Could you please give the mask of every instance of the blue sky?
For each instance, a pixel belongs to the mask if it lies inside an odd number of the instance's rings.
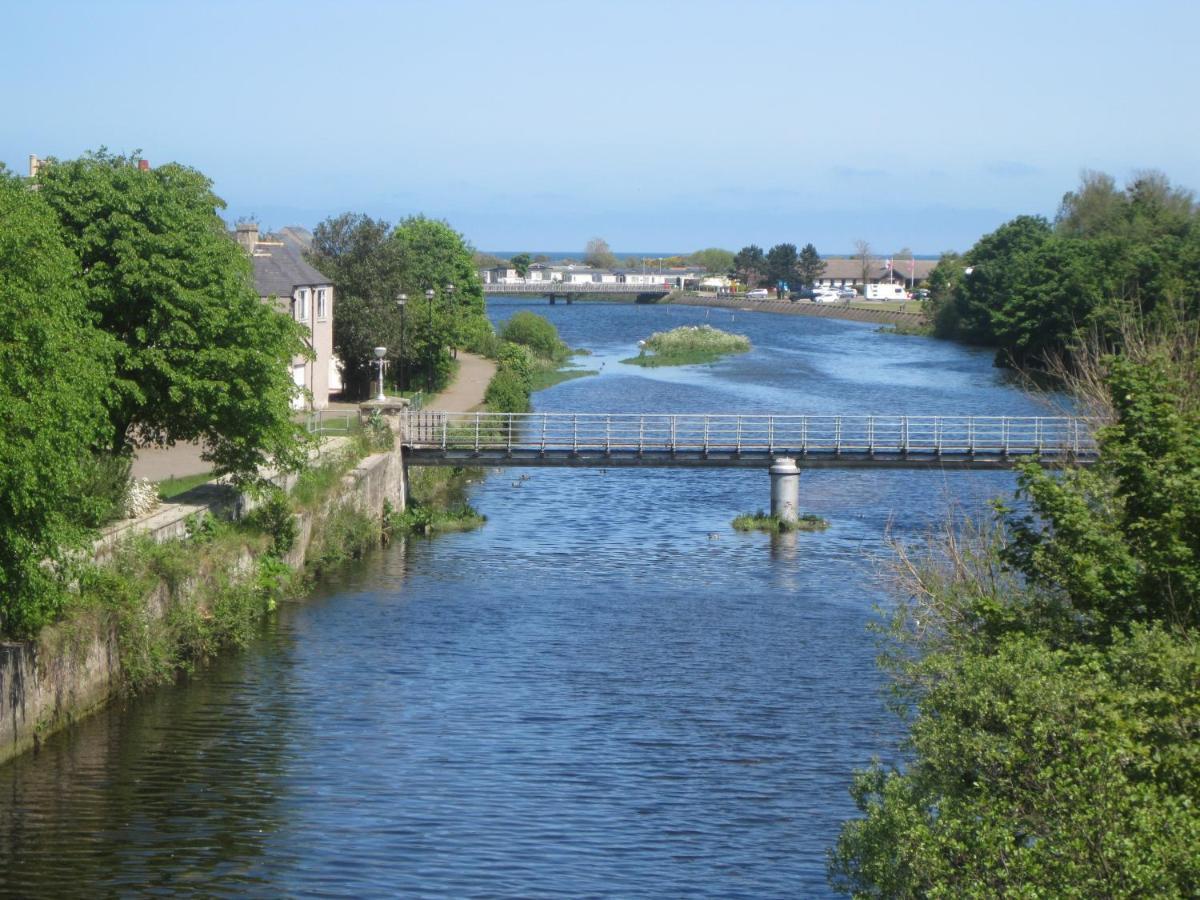
[[[1052,213],[1083,167],[1105,170],[1122,180],[1139,168],[1160,168],[1177,183],[1200,189],[1197,40],[1200,4],[1179,2],[785,2],[781,0],[418,2],[224,2],[58,2],[9,4],[0,15],[6,50],[0,58],[0,160],[23,172],[29,153],[70,157],[101,145],[192,165],[212,178],[232,217],[255,213],[266,226],[313,225],[328,215],[352,209],[392,220],[415,211],[447,219],[481,249],[572,249],[599,234],[620,252],[812,241],[825,253],[849,252],[858,237],[885,254],[906,245],[923,254],[967,245],[1019,212]]]

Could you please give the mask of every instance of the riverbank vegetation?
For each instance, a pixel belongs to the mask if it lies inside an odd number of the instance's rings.
[[[1121,190],[1109,175],[1088,171],[1077,189],[1065,195],[1053,223],[1039,216],[1021,215],[980,239],[965,255],[945,254],[930,277],[933,328],[938,336],[997,348],[997,365],[1036,368],[1054,367],[1056,359],[1070,364],[1077,353],[1093,340],[1114,349],[1120,346],[1123,324],[1133,319],[1152,325],[1182,313],[1193,321],[1200,313],[1200,213],[1192,192],[1173,185],[1160,172],[1139,173]]]
[[[530,411],[530,394],[566,380],[597,373],[593,371],[567,367],[570,358],[581,351],[572,351],[561,339],[554,325],[542,316],[526,311],[518,311],[504,323],[490,343],[485,343],[480,349],[497,360],[498,368],[487,389],[484,402],[489,411],[519,413]]]
[[[75,160],[47,160],[32,184],[0,170],[0,459],[0,636],[27,637],[56,618],[68,599],[65,561],[119,505],[127,484],[129,459],[135,445],[201,441],[215,472],[249,484],[263,466],[295,470],[305,458],[307,442],[303,428],[292,420],[291,359],[307,354],[300,326],[261,299],[253,290],[249,259],[227,235],[217,211],[224,206],[203,174],[175,163],[145,170],[134,157],[100,151]]]
[[[482,480],[483,473],[481,469],[461,467],[425,467],[410,469],[409,476],[407,508],[402,512],[392,512],[387,519],[387,527],[398,533],[431,535],[436,533],[472,530],[486,524],[486,517],[471,506],[466,496],[469,484]]]
[[[748,513],[742,514],[733,519],[731,524],[735,530],[744,532],[759,531],[778,534],[799,531],[824,531],[830,526],[828,521],[813,514],[800,515],[795,522],[789,521],[760,510],[752,514]]]
[[[681,326],[670,331],[654,333],[642,343],[640,355],[621,362],[648,367],[697,364],[715,361],[723,356],[747,352],[752,348],[747,336],[728,333],[707,325],[694,326]]]
[[[1070,382],[1088,406],[1104,414],[1098,464],[1063,474],[1028,464],[1020,471],[1017,503],[998,507],[994,521],[973,527],[950,527],[924,544],[897,547],[897,606],[883,629],[884,664],[892,679],[896,711],[910,724],[905,757],[895,765],[877,764],[857,776],[852,793],[862,816],[845,824],[830,864],[835,886],[860,896],[1194,897],[1200,885],[1200,597],[1200,347],[1194,325],[1143,322],[1117,333],[1120,353],[1077,355]]]

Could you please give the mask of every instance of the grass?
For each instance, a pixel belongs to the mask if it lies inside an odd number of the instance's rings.
[[[566,381],[582,377],[599,374],[598,370],[592,370],[576,368],[539,368],[531,373],[531,392],[536,392]]]
[[[925,302],[920,300],[898,301],[893,300],[881,301],[854,300],[847,304],[850,308],[870,310],[924,314],[925,310]]]
[[[389,514],[387,524],[389,528],[402,533],[432,535],[430,534],[471,530],[482,526],[487,519],[467,502],[467,486],[483,477],[483,470],[472,468],[453,468],[431,467],[410,470],[408,487],[409,503],[406,511]]]
[[[664,332],[656,332],[643,342],[643,352],[637,357],[626,359],[621,362],[648,367],[701,364],[714,361],[725,355],[748,352],[752,345],[746,336],[728,333],[707,325],[694,326],[683,326]]]
[[[795,531],[823,531],[829,527],[829,522],[819,516],[808,514],[800,516],[794,524],[760,510],[753,514],[743,514],[736,517],[732,522],[732,527],[736,530],[744,532],[755,531],[762,531],[770,533],[785,533]]]
[[[169,478],[157,483],[158,497],[164,501],[168,501],[189,490],[212,480],[213,476],[211,472],[207,472],[186,476]]]

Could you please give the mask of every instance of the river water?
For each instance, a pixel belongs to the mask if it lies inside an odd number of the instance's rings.
[[[953,508],[971,513],[1013,488],[1009,473],[819,470],[801,478],[802,509],[829,519],[829,531],[781,538],[733,533],[730,518],[769,504],[768,474],[749,470],[534,470],[491,471],[471,497],[490,522],[480,531],[398,543],[323,581],[312,599],[282,608],[245,652],[229,652],[188,680],[114,707],[47,741],[41,751],[0,768],[0,876],[3,894],[26,896],[174,895],[516,897],[805,897],[829,895],[824,861],[842,820],[854,813],[847,791],[852,771],[874,757],[893,758],[902,732],[886,709],[868,624],[888,594],[878,575],[886,533],[914,537]],[[602,374],[565,383],[535,396],[539,410],[1044,415],[990,366],[990,354],[932,340],[879,334],[871,324],[698,308],[594,304],[548,306],[501,299],[490,304],[495,319],[529,307],[551,317],[568,343],[595,351],[581,362]],[[641,369],[619,363],[653,330],[702,321],[750,335],[755,350],[708,367]]]

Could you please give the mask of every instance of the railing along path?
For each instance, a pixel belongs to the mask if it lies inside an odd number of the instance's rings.
[[[556,294],[601,293],[605,294],[628,293],[668,293],[674,287],[661,281],[654,283],[621,283],[546,281],[529,281],[527,282],[492,282],[483,284],[484,293],[501,294]]]
[[[1096,447],[1089,420],[1070,417],[1046,417],[646,414],[612,413],[454,413],[424,411],[407,413],[402,419],[401,439],[412,463],[420,465],[455,464],[473,459],[516,465],[640,465],[721,466],[758,465],[777,457],[794,457],[800,466],[864,466],[1002,468],[1021,458],[1037,458],[1063,464],[1085,464],[1095,459]]]

